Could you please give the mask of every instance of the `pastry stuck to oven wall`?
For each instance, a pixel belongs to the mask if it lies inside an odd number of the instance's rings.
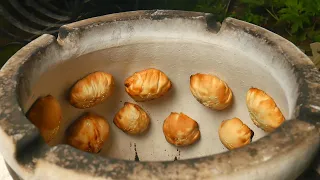
[[[277,106],[274,100],[267,94],[263,91],[259,89],[255,88],[250,88],[248,92],[247,91],[246,101],[250,116],[255,125],[267,132],[271,132],[272,131],[278,127],[283,123],[285,119],[279,108]]]
[[[104,101],[112,94],[114,87],[114,81],[113,76],[107,73],[103,72],[94,72],[79,80],[72,88],[69,96],[69,100],[70,104],[77,108],[83,109],[92,107],[103,102]]]
[[[165,120],[163,126],[163,132],[167,141],[172,144],[176,146],[185,146],[190,145],[194,143],[200,139],[200,132],[199,127],[197,122],[186,115],[182,113],[180,113],[172,112]]]
[[[27,118],[39,129],[40,133],[44,139],[46,143],[48,143],[55,137],[59,130],[62,117],[62,111],[59,103],[53,96],[49,95],[46,95],[48,96],[38,98],[36,102],[34,103],[30,109],[27,114]]]
[[[219,136],[220,140],[224,146],[230,150],[241,147],[250,143],[252,138],[254,134],[252,130],[239,119],[237,118],[232,118],[234,119],[226,120],[222,121],[222,122],[219,129]]]
[[[137,105],[132,103],[126,102],[124,105],[118,112],[115,116],[113,121],[116,126],[124,132],[133,135],[140,134],[144,132],[148,129],[150,123],[150,119],[147,114],[141,107]]]
[[[229,106],[232,102],[232,97],[233,97],[231,89],[230,89],[226,83],[215,76],[207,74],[202,74],[198,73],[190,76],[190,89],[194,97],[202,104],[212,109],[218,110],[222,110]]]
[[[132,75],[125,80],[125,89],[128,94],[136,101],[146,101],[158,98],[163,95],[170,89],[172,85],[170,80],[168,78],[162,71],[152,68],[137,72]]]
[[[68,128],[67,143],[72,146],[76,148],[84,151],[93,153],[97,153],[101,150],[104,143],[108,139],[110,131],[108,122],[102,117],[98,115],[91,113],[86,113],[78,119]]]

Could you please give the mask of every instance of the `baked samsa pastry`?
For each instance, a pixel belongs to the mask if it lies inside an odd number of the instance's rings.
[[[134,73],[132,76],[128,77],[125,81],[125,89],[128,94],[137,102],[142,101],[147,101],[158,98],[168,92],[172,85],[171,82],[167,76],[161,71],[157,69],[151,68],[138,72]]]
[[[83,109],[92,107],[103,102],[104,101],[111,95],[114,89],[114,79],[112,75],[104,72],[94,72],[79,80],[72,88],[70,92],[69,99],[70,104],[77,108]]]
[[[247,107],[251,118],[255,125],[267,132],[271,132],[272,131],[278,127],[283,123],[285,119],[279,108],[277,106],[274,100],[267,94],[263,91],[259,89],[255,88],[250,88],[248,92],[247,91],[246,101]]]
[[[231,90],[226,83],[215,76],[207,74],[202,74],[198,73],[190,76],[190,89],[193,95],[199,102],[205,106],[215,110],[222,110],[226,108],[232,103],[232,99],[233,95]]]
[[[36,102],[35,102],[27,113],[27,117],[39,130],[41,135],[44,139],[46,143],[49,143],[57,134],[59,130],[62,118],[62,112],[61,107],[58,101],[51,95],[46,95],[48,96],[38,98]]]
[[[230,150],[244,146],[250,143],[252,138],[254,134],[252,130],[239,119],[238,118],[235,118],[227,120],[222,121],[222,122],[219,128],[219,136],[220,140],[224,146]]]
[[[176,146],[185,146],[190,145],[194,143],[200,139],[200,132],[199,127],[197,122],[186,115],[182,113],[180,113],[172,112],[166,119],[164,122],[163,127],[163,132],[167,141],[168,142]]]
[[[97,153],[101,150],[104,143],[108,138],[110,133],[109,126],[108,122],[102,117],[98,115],[91,113],[86,113],[77,120],[68,128],[67,143],[72,146],[78,149],[88,152],[93,153]]]
[[[139,106],[135,104],[127,102],[124,105],[118,112],[115,116],[113,121],[116,126],[124,132],[133,135],[141,134],[147,130],[149,126],[150,122],[150,119],[146,112]]]

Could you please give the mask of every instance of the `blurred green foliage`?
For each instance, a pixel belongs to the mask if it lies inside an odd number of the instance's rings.
[[[229,16],[249,22],[266,28],[288,39],[305,51],[306,53],[311,52],[309,44],[313,42],[320,42],[320,0],[199,0],[194,10],[197,11],[209,12],[217,15],[217,19],[220,21]]]
[[[199,0],[198,3],[194,9],[194,11],[205,12],[210,13],[216,16],[217,20],[219,21],[223,21],[223,20],[228,14],[229,6],[231,1],[217,0]]]

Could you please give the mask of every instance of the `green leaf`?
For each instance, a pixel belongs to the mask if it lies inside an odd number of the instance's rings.
[[[320,30],[316,31],[312,28],[310,28],[306,30],[307,32],[307,34],[308,38],[316,42],[320,41],[319,40],[320,34]]]
[[[244,16],[244,20],[251,23],[258,25],[260,25],[266,20],[265,17],[251,13],[252,12],[246,12]]]
[[[303,3],[301,1],[295,0],[285,0],[285,5],[290,8],[293,9],[299,10],[303,10]]]
[[[318,0],[304,0],[306,1],[302,1],[305,11],[312,16],[320,15],[320,1]]]
[[[215,0],[200,0],[194,9],[194,11],[197,11],[211,13],[215,15],[217,19],[217,20],[221,21],[225,18],[227,5],[227,1]]]
[[[291,33],[295,33],[304,28],[304,25],[310,25],[310,19],[312,18],[309,13],[306,12],[301,1],[295,0],[286,0],[285,3],[286,7],[283,8],[278,11],[278,12],[280,15],[279,21],[285,21],[287,22],[289,27],[290,27],[290,31]]]
[[[301,22],[297,22],[293,24],[292,23],[291,30],[290,29],[291,33],[294,33],[298,31],[300,27],[301,29],[303,26],[302,22],[300,21]]]
[[[320,42],[320,35],[317,35],[313,37],[313,41],[316,42]]]
[[[305,31],[297,35],[297,40],[300,42],[305,41],[307,38],[307,31],[306,33]]]

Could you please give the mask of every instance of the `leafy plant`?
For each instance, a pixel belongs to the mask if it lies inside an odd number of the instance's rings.
[[[216,13],[220,15],[217,19],[221,20],[229,16],[262,26],[283,36],[291,41],[301,48],[308,52],[311,52],[309,45],[312,42],[320,42],[320,0],[233,0],[235,1],[199,0],[195,10],[200,11]]]
[[[222,21],[226,16],[228,11],[228,8],[230,1],[224,0],[199,0],[197,5],[196,6],[195,11],[198,11],[211,13],[215,15],[218,21]]]

